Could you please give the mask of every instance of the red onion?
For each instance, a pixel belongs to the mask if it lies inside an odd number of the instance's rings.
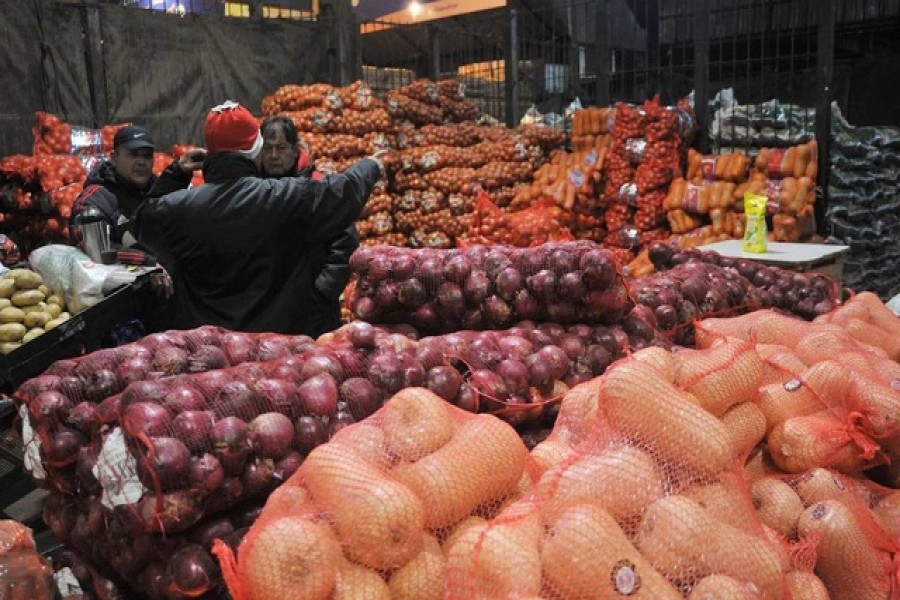
[[[333,436],[342,429],[356,422],[351,413],[347,411],[339,410],[330,421],[329,435]]]
[[[436,309],[438,314],[448,319],[458,319],[462,317],[465,309],[465,300],[462,290],[459,285],[451,282],[444,282],[439,286],[436,298]]]
[[[215,418],[214,413],[210,411],[202,411],[190,410],[178,414],[173,421],[171,430],[173,435],[184,442],[191,451],[198,454],[211,447],[210,434]]]
[[[477,305],[484,301],[492,292],[492,284],[486,273],[480,270],[476,270],[471,272],[464,282],[463,291],[465,300],[472,305]]]
[[[358,318],[365,321],[373,321],[378,319],[381,314],[381,310],[372,297],[366,296],[358,296],[353,300],[352,309],[353,314]]]
[[[359,377],[355,377],[345,380],[340,387],[340,398],[347,403],[348,408],[354,418],[358,421],[363,419],[374,413],[381,406],[381,397],[378,391],[370,381],[364,378]]]
[[[58,376],[60,377],[74,373],[74,371],[78,364],[76,361],[69,359],[63,359],[55,362],[48,367],[44,374],[35,379],[45,376]]]
[[[213,409],[217,417],[235,416],[245,419],[249,419],[261,412],[262,402],[252,387],[242,381],[232,381],[224,386],[219,392],[212,404]]]
[[[361,247],[352,254],[349,261],[349,265],[352,271],[360,275],[367,275],[369,264],[375,255],[375,251],[368,247]]]
[[[380,284],[375,291],[374,300],[376,304],[381,312],[388,313],[399,307],[399,283],[394,281],[387,281]]]
[[[587,364],[589,367],[592,375],[602,375],[614,359],[611,354],[604,346],[597,344],[587,346],[586,353]]]
[[[461,328],[467,330],[480,330],[486,328],[485,314],[479,308],[475,307],[476,308],[471,308],[465,311],[461,320]]]
[[[479,396],[472,386],[467,383],[463,383],[460,387],[459,392],[454,400],[454,404],[461,409],[473,413],[477,413],[480,407]]]
[[[230,364],[236,365],[256,359],[256,343],[251,335],[243,333],[228,333],[223,336],[221,342],[221,347],[227,356]]]
[[[502,299],[495,295],[487,298],[483,304],[483,309],[484,315],[489,325],[494,328],[501,328],[507,326],[510,322],[512,318],[512,310],[508,304]]]
[[[300,403],[297,391],[297,385],[286,379],[266,378],[258,381],[255,387],[264,402],[264,409],[268,411],[274,411],[292,418],[299,414],[300,408]]]
[[[276,412],[269,412],[258,416],[249,424],[249,437],[251,445],[260,456],[277,460],[289,452],[291,447],[294,431],[291,421],[287,416]]]
[[[482,264],[485,272],[490,279],[496,279],[499,273],[503,270],[512,266],[512,262],[501,249],[491,249],[485,256]]]
[[[184,597],[198,597],[213,588],[219,578],[219,570],[216,562],[205,548],[196,544],[188,544],[175,553],[168,562],[166,570],[166,577],[170,582],[170,589]]]
[[[30,411],[33,419],[38,422],[57,423],[64,421],[66,416],[72,408],[72,404],[71,400],[61,393],[53,390],[48,390],[39,393],[29,405]]]
[[[186,372],[188,365],[188,355],[186,351],[180,348],[170,346],[161,348],[155,352],[152,364],[155,370],[165,373],[167,375],[173,375]]]
[[[149,474],[150,470],[155,474],[160,486],[163,491],[172,491],[183,487],[188,483],[191,465],[190,451],[182,441],[169,437],[153,437],[151,441],[153,453],[146,451],[146,459],[138,462],[138,473],[143,483],[150,488],[154,488],[154,478]]]
[[[423,340],[419,344],[416,350],[416,359],[425,369],[429,369],[441,365],[445,364],[444,354],[437,342],[427,342]],[[427,341],[435,338],[426,338]]]
[[[202,345],[189,355],[188,360],[187,371],[193,373],[202,372],[225,368],[229,366],[228,357],[224,350],[216,346],[210,345]]]
[[[102,369],[114,370],[120,361],[120,356],[117,350],[109,348],[96,351],[82,358],[73,370],[73,374],[82,378],[86,378],[95,372]]]
[[[85,377],[84,389],[86,398],[93,402],[99,402],[121,391],[122,386],[114,370],[106,369],[100,369]]]
[[[243,464],[250,447],[247,423],[236,417],[225,417],[214,423],[211,433],[212,442],[215,452],[227,474],[232,475],[240,473],[243,469]]]
[[[615,259],[610,251],[603,249],[591,250],[583,254],[579,262],[579,267],[582,272],[584,282],[590,290],[604,290],[609,288],[614,282],[616,275]]]
[[[306,380],[298,389],[298,395],[301,407],[305,414],[310,414],[322,416],[333,415],[337,408],[338,388],[334,379],[326,373],[321,373]]]
[[[390,394],[396,393],[404,386],[404,367],[399,357],[392,352],[386,351],[382,351],[373,355],[370,361],[367,378],[378,388]]]
[[[472,372],[469,378],[469,385],[478,391],[481,396],[491,404],[501,403],[508,397],[509,392],[505,382],[499,374],[493,371],[485,369],[480,369]]]
[[[524,362],[529,372],[530,381],[534,386],[545,389],[551,385],[554,379],[554,373],[550,363],[538,353],[534,353],[526,358]]]
[[[363,375],[366,371],[366,358],[360,350],[352,346],[342,347],[338,346],[333,348],[332,352],[340,364],[341,368],[341,375],[340,380],[349,377]]]
[[[540,299],[549,300],[553,298],[555,294],[556,281],[556,277],[554,273],[546,268],[530,276],[526,280],[526,284],[528,289],[535,297]]]
[[[320,374],[326,374],[336,381],[342,381],[345,377],[342,365],[338,359],[332,356],[325,354],[318,354],[307,359],[303,365],[300,375],[301,380],[305,381]]]
[[[275,464],[273,460],[269,458],[260,458],[258,457],[247,462],[241,480],[246,495],[252,497],[265,496],[277,487],[280,482],[275,475]]]
[[[437,331],[441,329],[442,319],[438,315],[432,303],[426,303],[417,309],[409,318],[415,326],[421,330],[426,331]]]
[[[322,418],[310,415],[304,415],[297,419],[295,426],[295,446],[302,452],[306,454],[319,445],[323,444],[328,441],[328,430],[323,421]]]
[[[291,451],[279,460],[276,462],[274,475],[279,482],[286,481],[297,471],[302,463],[303,459],[302,455],[296,451]]]
[[[427,375],[427,388],[448,402],[452,402],[458,395],[462,382],[462,378],[455,368],[448,366],[436,366],[428,370]]]
[[[366,349],[375,347],[376,332],[374,327],[369,323],[362,321],[354,321],[347,326],[346,331],[348,341],[356,347]]]
[[[163,400],[163,405],[175,414],[186,411],[192,411],[203,410],[206,406],[206,401],[204,395],[197,389],[184,382],[180,382],[174,384],[166,395]]]
[[[126,386],[134,382],[148,379],[153,369],[152,363],[149,359],[141,357],[134,357],[126,359],[120,363],[115,372],[122,385]]]
[[[291,355],[291,341],[286,338],[279,336],[272,336],[259,341],[257,348],[257,355],[256,360],[262,362],[273,360],[285,357]]]
[[[527,356],[532,353],[533,349],[531,342],[524,338],[518,335],[506,335],[498,339],[497,344],[499,350],[502,355],[508,358],[523,360]]]
[[[172,430],[172,420],[166,408],[160,405],[147,402],[139,402],[129,406],[124,412],[122,418],[122,424],[126,432],[133,437],[142,433],[148,436],[164,436],[170,434]]]
[[[496,372],[503,380],[510,394],[517,394],[524,395],[528,393],[530,385],[529,382],[530,376],[529,371],[525,364],[519,360],[510,358],[506,358],[499,363],[496,368]]]
[[[205,496],[211,495],[219,491],[224,482],[225,474],[221,463],[216,457],[209,453],[205,453],[199,458],[192,458],[189,475],[189,482],[191,490],[196,490]]]
[[[121,394],[121,409],[125,410],[132,404],[139,402],[162,403],[169,390],[171,382],[167,380],[147,380],[133,383],[127,386]]]
[[[538,301],[528,290],[522,289],[517,293],[513,303],[514,310],[518,317],[526,319],[538,319],[542,317],[542,308]]]
[[[190,540],[198,544],[203,548],[208,550],[211,549],[216,539],[221,539],[233,533],[235,528],[231,521],[227,518],[218,518],[198,524],[187,536]]]

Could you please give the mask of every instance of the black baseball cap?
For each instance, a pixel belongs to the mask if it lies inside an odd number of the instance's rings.
[[[127,149],[148,148],[155,149],[154,143],[149,131],[142,127],[132,125],[121,128],[115,135],[113,142],[114,149],[124,148]]]

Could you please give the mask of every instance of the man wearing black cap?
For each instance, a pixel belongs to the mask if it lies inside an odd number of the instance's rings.
[[[109,237],[112,249],[134,251],[138,259],[145,254],[128,230],[128,225],[137,208],[144,200],[188,187],[193,172],[201,167],[205,152],[201,150],[188,151],[178,160],[169,165],[157,179],[152,173],[154,143],[150,134],[145,128],[137,126],[127,126],[120,129],[114,137],[114,148],[109,160],[102,162],[90,172],[85,182],[83,190],[73,205],[70,229],[73,243],[83,248],[85,231],[81,224],[85,211],[90,207],[98,211],[109,228]]]

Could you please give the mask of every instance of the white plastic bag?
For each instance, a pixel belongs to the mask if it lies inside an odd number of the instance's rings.
[[[40,274],[48,287],[63,298],[71,314],[76,314],[98,303],[120,286],[133,283],[138,276],[148,271],[148,269],[132,269],[119,265],[106,265],[95,263],[85,254],[75,247],[62,245],[49,245],[34,250],[28,258],[33,269]]]

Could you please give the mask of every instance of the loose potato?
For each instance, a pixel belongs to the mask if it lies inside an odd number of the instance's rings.
[[[37,328],[42,328],[51,320],[51,316],[47,312],[37,311],[27,313],[24,317],[24,324],[28,329]]]
[[[60,316],[47,322],[43,328],[48,331],[58,326],[66,321],[70,318],[67,313],[61,313]]]
[[[63,311],[61,307],[56,304],[48,303],[47,306],[46,311],[50,316],[52,320],[60,316]]]
[[[34,305],[45,300],[45,295],[38,290],[35,289],[31,290],[20,290],[11,295],[11,301],[14,306],[22,307]]]
[[[8,354],[19,348],[23,344],[16,342],[2,342],[0,345],[0,353],[4,354]]]
[[[48,304],[53,304],[64,308],[64,303],[61,297],[55,294],[50,294],[46,300]]]
[[[17,287],[21,290],[30,290],[37,289],[43,282],[41,276],[36,272],[26,269],[15,269],[10,272],[11,277],[14,281]]]
[[[28,331],[26,327],[20,323],[8,323],[6,324],[0,325],[0,342],[20,342],[24,336]]]
[[[48,297],[52,295],[53,293],[51,289],[47,286],[44,284],[40,284],[37,289],[43,293]]]
[[[20,323],[24,321],[25,315],[24,311],[17,307],[9,306],[0,310],[0,324],[13,323]]]
[[[22,344],[27,343],[46,332],[40,327],[36,327],[29,330],[22,339]]]
[[[12,306],[11,302],[9,298],[0,298],[0,309],[3,309]]]
[[[5,276],[0,281],[0,297],[6,298],[10,298],[17,290],[14,280]]]
[[[44,302],[40,302],[34,305],[21,307],[21,309],[25,315],[27,315],[32,312],[45,312],[48,305]]]

